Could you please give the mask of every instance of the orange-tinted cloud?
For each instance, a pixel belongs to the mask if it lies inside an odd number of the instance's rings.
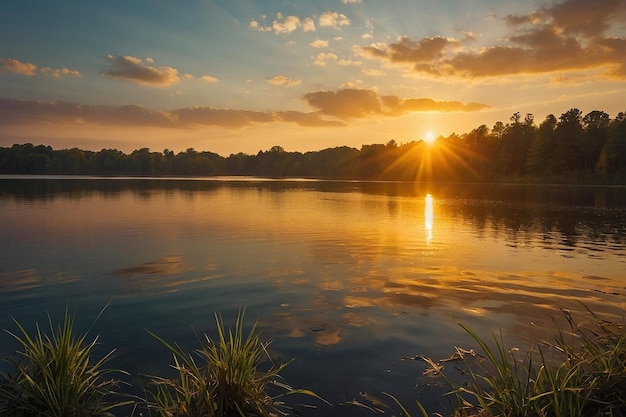
[[[0,99],[0,126],[35,124],[93,124],[117,126],[135,126],[177,128],[192,128],[200,126],[218,126],[231,129],[270,123],[294,123],[306,127],[325,126],[345,126],[347,120],[374,117],[395,117],[412,112],[436,111],[440,112],[461,111],[478,111],[489,106],[477,103],[466,104],[454,101],[437,101],[427,98],[405,99],[394,96],[379,96],[374,90],[356,89],[343,89],[336,91],[320,91],[307,93],[303,99],[316,110],[311,112],[291,111],[256,111],[236,109],[219,109],[208,107],[190,107],[171,110],[152,110],[136,105],[115,106],[87,105],[56,101],[36,101],[5,99]]]
[[[132,126],[178,128],[192,128],[202,126],[218,126],[231,129],[254,125],[276,122],[295,123],[304,126],[340,126],[344,123],[322,119],[320,112],[312,112],[286,111],[282,112],[217,109],[209,107],[195,107],[175,109],[171,111],[159,110],[151,110],[137,105],[115,106],[97,106],[55,101],[35,101],[4,99],[0,99],[0,125],[61,124],[90,124],[114,126]]]
[[[274,77],[266,80],[269,83],[276,86],[282,86],[287,88],[299,85],[302,83],[302,80],[289,78],[283,75],[278,75]]]
[[[103,72],[110,77],[145,85],[166,86],[178,83],[184,80],[198,80],[210,83],[216,83],[218,79],[210,75],[205,75],[198,77],[192,74],[180,74],[177,69],[167,66],[156,67],[150,64],[154,64],[154,59],[150,58],[143,60],[136,57],[109,54],[107,57],[110,67]]]
[[[304,97],[308,104],[319,109],[322,114],[336,117],[343,120],[364,118],[375,116],[398,116],[412,112],[435,111],[439,112],[468,111],[476,111],[489,108],[488,105],[477,103],[466,104],[456,101],[436,101],[429,98],[405,99],[395,96],[379,96],[374,90],[358,89],[343,89],[336,91],[321,91],[307,93]]]
[[[111,77],[147,85],[169,85],[180,82],[181,78],[177,70],[171,67],[154,67],[147,64],[152,63],[152,59],[147,59],[145,63],[142,59],[130,56],[114,55],[108,55],[107,59],[111,65],[104,73]]]
[[[35,76],[36,74],[37,66],[31,63],[24,63],[18,60],[11,58],[5,59],[0,57],[0,73],[9,72],[21,75],[28,76]]]
[[[525,74],[539,74],[603,68],[606,78],[626,78],[626,38],[612,35],[610,31],[613,25],[626,23],[626,0],[567,0],[548,8],[543,8],[522,16],[506,16],[505,21],[509,24],[510,32],[502,43],[477,49],[462,48],[462,42],[439,37],[418,39],[401,38],[398,42],[360,47],[357,52],[365,56],[393,63],[411,65],[413,72],[436,76],[452,76],[472,78]]]
[[[67,69],[69,68],[56,69],[48,67],[38,68],[38,66],[32,63],[27,63],[11,58],[5,59],[0,57],[0,74],[7,72],[13,73],[25,76],[38,76],[36,75],[46,76],[59,79],[64,76],[69,75],[80,77],[79,71]]]

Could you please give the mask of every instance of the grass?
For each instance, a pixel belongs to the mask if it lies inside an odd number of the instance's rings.
[[[256,331],[256,325],[244,335],[244,312],[239,312],[234,329],[226,329],[220,314],[216,314],[217,336],[215,340],[205,334],[200,347],[193,354],[185,352],[178,346],[169,343],[151,332],[150,333],[169,349],[173,356],[173,368],[177,374],[176,378],[153,377],[155,388],[151,393],[153,401],[148,406],[161,417],[238,416],[272,416],[289,413],[281,399],[283,395],[298,393],[305,394],[319,398],[313,392],[306,390],[296,390],[281,382],[280,373],[288,363],[276,365],[272,362],[267,349],[270,343],[262,341]],[[270,396],[267,391],[271,387],[278,388],[283,393],[276,396]],[[261,365],[266,361],[270,364],[268,369],[261,370]]]
[[[18,329],[16,333],[8,332],[22,346],[16,358],[6,360],[10,371],[0,374],[0,415],[7,416],[81,417],[86,416],[107,416],[112,409],[130,402],[109,401],[116,396],[117,380],[110,378],[110,374],[117,371],[105,368],[107,362],[113,354],[113,350],[97,361],[93,358],[98,338],[88,341],[87,334],[74,336],[74,319],[66,312],[63,323],[55,327],[49,317],[49,334],[43,333],[37,324],[35,335],[31,336],[19,322],[14,320]]]
[[[453,357],[438,362],[421,356],[427,365],[426,374],[440,376],[451,389],[448,395],[454,405],[456,416],[541,417],[602,416],[626,416],[626,330],[624,324],[604,320],[588,310],[589,320],[577,323],[569,311],[562,311],[568,323],[567,329],[559,329],[555,341],[538,343],[521,357],[516,349],[507,349],[501,335],[494,335],[491,345],[466,326],[462,326],[478,345],[479,351],[456,348]],[[461,366],[463,378],[459,380],[446,371],[444,361],[452,361]],[[428,416],[420,404],[421,415]]]
[[[16,319],[17,332],[6,331],[21,345],[16,358],[7,359],[8,371],[0,374],[0,416],[28,417],[33,416],[58,417],[111,416],[111,411],[123,405],[133,405],[133,415],[139,405],[147,405],[147,415],[164,417],[239,416],[274,416],[294,414],[300,411],[285,405],[284,396],[298,393],[321,399],[311,391],[294,389],[283,382],[280,373],[289,363],[274,364],[268,352],[270,342],[261,340],[255,326],[244,332],[244,311],[237,316],[234,328],[227,328],[219,314],[215,314],[216,338],[204,334],[199,348],[190,353],[149,332],[172,353],[174,377],[153,376],[146,390],[149,400],[135,398],[125,401],[117,390],[119,381],[111,378],[111,373],[125,373],[105,367],[114,350],[96,360],[97,337],[88,340],[87,333],[74,337],[74,319],[66,312],[63,322],[55,327],[49,317],[49,333],[43,332],[38,325],[32,336]],[[626,327],[624,323],[605,320],[588,310],[585,320],[578,322],[569,311],[563,311],[567,326],[559,326],[554,340],[538,342],[523,355],[519,350],[507,348],[501,334],[493,334],[493,340],[485,340],[468,327],[461,325],[477,344],[477,350],[456,347],[452,357],[437,361],[420,356],[427,366],[424,375],[442,378],[451,390],[444,396],[449,399],[455,417],[563,417],[580,416],[626,417]],[[410,416],[409,411],[391,394],[383,393],[398,404],[403,415]],[[362,407],[382,414],[387,411],[353,402]],[[424,417],[430,415],[418,401],[418,412]],[[449,365],[462,372],[449,371]]]

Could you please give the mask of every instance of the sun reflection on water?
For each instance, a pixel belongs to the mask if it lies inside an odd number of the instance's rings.
[[[427,233],[427,243],[430,243],[432,239],[432,232],[434,215],[433,210],[433,198],[431,194],[427,194],[425,198],[425,229]]]

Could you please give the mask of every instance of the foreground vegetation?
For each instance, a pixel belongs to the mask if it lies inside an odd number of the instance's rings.
[[[558,330],[557,337],[551,342],[545,341],[535,345],[525,354],[521,355],[517,349],[507,349],[501,335],[494,335],[493,343],[489,343],[466,326],[462,326],[478,344],[479,350],[457,348],[451,357],[437,361],[422,356],[416,357],[428,365],[424,375],[441,379],[451,388],[448,396],[457,416],[491,417],[606,416],[626,416],[626,329],[624,324],[605,320],[588,311],[590,320],[576,322],[570,311],[562,311],[568,323],[568,328]],[[447,362],[455,365],[452,370],[447,369]],[[422,415],[428,415],[421,406]]]
[[[16,417],[67,417],[112,416],[111,410],[125,406],[132,406],[132,415],[143,415],[142,409],[149,415],[168,417],[236,416],[272,416],[288,414],[289,408],[280,400],[283,396],[297,393],[319,398],[312,391],[296,390],[281,382],[279,372],[288,364],[272,365],[261,371],[260,366],[269,356],[267,349],[269,342],[262,342],[254,327],[246,334],[244,330],[243,311],[238,316],[234,330],[226,328],[220,316],[216,315],[218,339],[214,340],[206,335],[203,344],[193,353],[189,353],[151,333],[158,340],[171,351],[177,377],[170,378],[152,375],[150,385],[145,387],[147,399],[130,398],[119,390],[122,381],[114,375],[125,376],[126,372],[105,367],[113,352],[96,361],[94,351],[98,338],[88,342],[86,333],[75,338],[73,334],[74,318],[66,314],[62,324],[56,329],[50,320],[50,334],[42,333],[38,325],[33,338],[17,320],[18,334],[9,332],[23,347],[16,358],[7,359],[9,371],[0,374],[0,415]],[[267,393],[271,385],[281,392],[273,397]]]
[[[224,157],[212,152],[199,152],[191,148],[177,154],[167,149],[157,153],[145,147],[127,154],[115,149],[103,149],[98,152],[76,149],[53,150],[50,146],[25,144],[0,149],[0,174],[141,175],[147,176],[170,175],[199,176],[224,175],[250,175],[254,176],[413,181],[517,181],[626,184],[626,113],[620,113],[612,120],[608,114],[597,110],[584,115],[577,109],[571,109],[557,118],[550,113],[537,127],[532,114],[513,114],[508,123],[496,122],[492,128],[482,125],[468,133],[438,138],[434,146],[420,140],[401,144],[392,139],[385,144],[364,145],[359,149],[344,146],[311,152],[288,152],[279,146],[251,155],[240,153]]]
[[[17,320],[18,333],[8,332],[23,346],[17,357],[8,359],[9,371],[0,374],[0,414],[4,416],[52,416],[56,417],[111,416],[112,409],[131,405],[131,415],[154,415],[163,417],[196,416],[270,416],[298,414],[283,402],[284,395],[299,393],[322,400],[309,390],[295,390],[281,381],[279,373],[288,363],[274,365],[267,350],[269,343],[261,341],[254,327],[244,334],[244,314],[240,312],[233,329],[226,329],[220,315],[216,315],[217,340],[205,335],[200,348],[191,354],[152,333],[172,354],[176,377],[151,376],[151,383],[145,390],[147,399],[130,398],[119,391],[121,381],[110,374],[126,375],[123,371],[105,368],[113,351],[98,360],[93,356],[98,337],[89,342],[86,335],[73,336],[73,318],[67,314],[62,324],[55,327],[49,319],[50,334],[42,333],[38,325],[32,337]],[[501,335],[495,335],[492,344],[462,325],[478,345],[478,350],[457,348],[451,357],[437,361],[420,355],[414,358],[427,364],[424,376],[441,380],[451,389],[446,395],[455,417],[517,417],[626,416],[626,328],[623,322],[607,321],[588,311],[589,320],[577,322],[569,311],[563,311],[569,327],[559,330],[553,342],[541,342],[521,356],[516,349],[507,349]],[[350,404],[379,413],[383,410],[354,401]],[[411,413],[391,394],[386,393],[401,409],[405,416]],[[418,410],[425,417],[430,415],[418,401]],[[279,394],[272,396],[268,393],[273,386]],[[261,366],[268,358],[270,365],[261,371]],[[448,363],[454,364],[450,372],[447,368]]]

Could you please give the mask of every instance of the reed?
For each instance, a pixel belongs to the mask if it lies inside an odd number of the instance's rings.
[[[132,403],[132,401],[115,401],[110,398],[119,398],[116,389],[119,381],[110,377],[112,373],[118,373],[123,371],[104,368],[115,351],[111,351],[99,360],[94,360],[94,352],[98,342],[98,336],[88,342],[87,333],[74,337],[74,319],[66,311],[63,323],[55,327],[49,317],[49,333],[44,333],[37,324],[35,335],[30,335],[18,321],[14,320],[18,329],[15,333],[7,331],[20,345],[22,350],[17,352],[17,357],[7,359],[8,371],[0,374],[0,414],[4,416],[16,416],[75,417],[111,415],[109,410]]]
[[[626,332],[624,324],[604,320],[588,310],[590,319],[579,323],[575,321],[570,311],[562,311],[569,325],[566,329],[559,328],[553,342],[542,342],[535,345],[524,355],[520,357],[516,349],[507,349],[501,335],[493,335],[493,343],[488,343],[468,327],[461,325],[478,345],[479,351],[456,348],[455,354],[446,360],[436,361],[421,357],[427,364],[426,374],[440,376],[451,389],[448,396],[454,400],[457,416],[549,417],[594,416],[626,416]],[[444,361],[452,360],[462,367],[463,378],[454,377],[445,370]]]
[[[261,340],[256,330],[256,325],[245,335],[244,330],[244,311],[238,314],[234,329],[226,328],[220,315],[216,313],[217,338],[213,339],[205,334],[200,347],[193,353],[187,353],[177,345],[172,345],[153,333],[149,332],[171,351],[174,362],[173,367],[177,373],[177,378],[154,377],[155,388],[151,394],[153,400],[148,407],[162,417],[205,416],[274,416],[280,414],[288,414],[287,406],[281,400],[283,395],[299,393],[319,398],[316,394],[307,390],[296,390],[282,382],[279,374],[289,363],[273,364],[267,349],[270,342]],[[267,391],[271,387],[277,388],[281,393],[275,396],[270,396]],[[266,360],[270,363],[266,370],[261,370],[261,366]]]

